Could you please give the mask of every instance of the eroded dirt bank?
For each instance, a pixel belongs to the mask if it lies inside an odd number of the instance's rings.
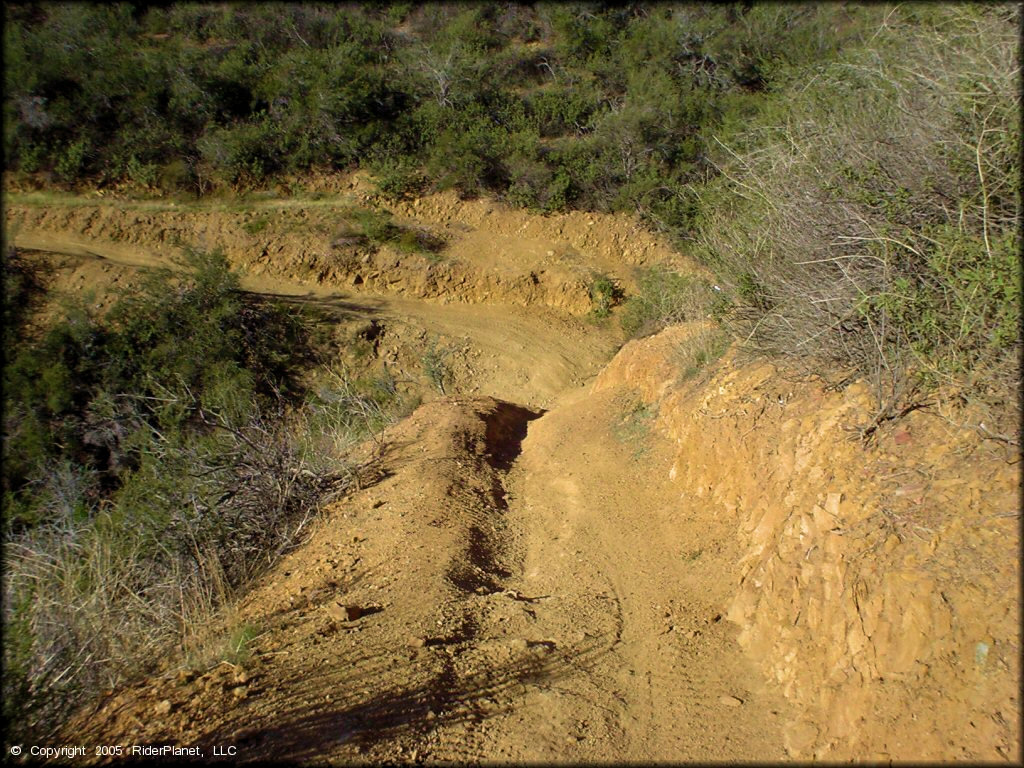
[[[679,509],[691,508],[729,528],[744,550],[726,615],[742,629],[738,640],[796,709],[784,732],[787,751],[797,758],[925,760],[1014,760],[1020,757],[1020,593],[1019,586],[1020,468],[1017,448],[981,438],[977,430],[959,426],[971,417],[927,408],[883,427],[870,445],[861,444],[853,427],[867,422],[873,412],[866,385],[855,384],[838,393],[782,375],[770,365],[736,366],[725,361],[710,380],[680,387],[670,359],[690,330],[675,327],[650,340],[629,343],[601,375],[594,390],[632,385],[658,410],[658,426],[678,445],[670,473],[680,493]]]
[[[440,193],[408,202],[388,203],[375,195],[364,174],[336,178],[332,187],[317,199],[278,199],[241,203],[183,203],[74,197],[49,199],[42,205],[31,196],[8,193],[4,221],[17,246],[45,251],[94,253],[142,265],[168,260],[185,245],[211,250],[221,249],[232,263],[254,279],[284,280],[324,289],[473,304],[490,303],[549,308],[572,315],[586,315],[593,307],[591,288],[595,275],[607,274],[625,289],[634,288],[636,267],[683,263],[664,241],[629,217],[578,213],[536,216],[488,200],[460,201],[454,193]],[[352,211],[374,209],[392,214],[395,223],[410,232],[426,233],[438,242],[437,252],[405,252],[395,244],[354,244],[343,234],[351,228]]]

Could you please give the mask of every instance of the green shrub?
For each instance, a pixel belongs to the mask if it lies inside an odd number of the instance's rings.
[[[702,320],[718,308],[718,294],[708,282],[702,278],[671,271],[662,267],[655,267],[642,271],[638,279],[638,292],[625,301],[620,316],[620,324],[628,337],[638,337],[652,335],[669,325]]]
[[[254,236],[260,234],[266,229],[270,222],[270,217],[266,214],[259,214],[242,224],[242,229],[248,234]]]
[[[424,189],[426,181],[422,172],[411,159],[401,158],[387,158],[372,164],[371,169],[374,183],[380,193],[390,200],[402,200],[412,198]]]
[[[720,124],[743,125],[763,96],[795,65],[826,61],[866,29],[865,18],[884,15],[869,8],[838,6],[734,9],[710,5],[588,9],[585,13],[554,7],[471,8],[440,6],[416,13],[367,5],[333,7],[258,5],[225,9],[207,4],[142,8],[51,3],[40,13],[5,7],[5,161],[10,170],[55,172],[62,181],[132,179],[139,184],[204,193],[226,186],[252,188],[307,169],[370,167],[383,194],[402,198],[430,183],[466,194],[498,193],[519,204],[549,211],[571,206],[636,211],[684,236],[687,224],[671,202],[679,188],[704,178],[711,134]],[[523,153],[516,136],[526,133],[538,139],[533,151]],[[184,172],[166,173],[167,158],[178,158]]]
[[[186,252],[181,273],[153,272],[137,291],[126,291],[104,318],[74,306],[44,334],[6,337],[9,364],[4,369],[4,618],[5,712],[18,714],[18,738],[49,737],[63,715],[103,689],[147,670],[154,660],[174,653],[194,630],[292,544],[323,498],[344,489],[351,476],[339,451],[306,452],[313,424],[288,415],[288,398],[295,402],[303,394],[294,377],[315,358],[304,322],[286,310],[243,296],[222,255]],[[23,289],[6,282],[9,297]]]
[[[422,228],[407,228],[397,225],[390,213],[384,209],[352,208],[344,213],[341,224],[335,232],[333,241],[336,247],[357,246],[370,246],[374,248],[389,245],[404,253],[416,253],[432,256],[437,254],[445,247],[445,240]]]

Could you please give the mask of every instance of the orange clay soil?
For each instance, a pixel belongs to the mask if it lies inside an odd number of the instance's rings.
[[[5,212],[18,247],[41,250],[57,291],[91,291],[102,308],[111,286],[132,281],[139,266],[167,264],[176,239],[222,249],[245,274],[245,289],[317,303],[343,322],[374,320],[386,330],[375,354],[401,368],[434,338],[446,346],[454,375],[449,390],[385,431],[373,477],[318,519],[305,544],[285,557],[207,633],[214,639],[248,625],[257,635],[239,659],[194,667],[169,657],[154,676],[112,692],[74,717],[66,732],[95,743],[200,745],[209,758],[215,746],[234,745],[241,760],[464,762],[770,761],[788,759],[1019,760],[1019,468],[1015,450],[964,425],[970,416],[932,409],[883,425],[868,445],[850,438],[874,413],[862,383],[836,393],[767,365],[739,365],[732,356],[687,379],[689,327],[678,327],[623,347],[614,325],[588,321],[590,279],[603,272],[629,290],[638,264],[687,265],[633,221],[599,216],[535,217],[485,201],[461,202],[445,194],[392,206],[395,216],[448,238],[438,261],[389,251],[332,258],[326,230],[297,223],[325,224],[342,198],[367,203],[365,180],[339,180],[325,201],[268,201],[241,212],[197,206],[182,213],[163,203],[12,201]],[[252,236],[240,226],[263,212],[271,222]]]

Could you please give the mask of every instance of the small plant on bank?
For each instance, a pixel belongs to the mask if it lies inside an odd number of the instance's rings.
[[[630,448],[634,459],[640,459],[648,451],[648,441],[653,423],[657,413],[656,407],[638,400],[631,403],[624,408],[618,421],[613,425],[612,432],[618,440]]]
[[[264,213],[260,213],[242,224],[242,229],[248,234],[252,236],[258,235],[266,229],[270,222],[270,216]]]
[[[421,192],[425,188],[427,180],[424,174],[411,160],[402,158],[386,158],[371,165],[372,179],[379,192],[387,199],[395,201],[411,199]]]
[[[356,246],[369,247],[376,249],[388,245],[403,253],[417,253],[435,260],[446,245],[444,239],[423,228],[398,226],[388,211],[380,209],[360,208],[353,208],[344,213],[341,224],[336,231],[333,241],[334,246],[342,248]]]
[[[425,375],[437,391],[443,395],[447,394],[447,388],[451,382],[452,374],[451,369],[447,362],[449,351],[439,347],[437,340],[433,340],[421,360]]]
[[[592,308],[590,315],[594,320],[603,320],[610,316],[611,310],[622,298],[622,291],[612,278],[602,273],[594,276],[590,284],[589,292]]]
[[[620,322],[623,329],[629,337],[633,338],[651,335],[668,326],[684,322],[701,321],[718,311],[721,301],[715,287],[702,278],[675,272],[660,266],[645,270],[639,276],[637,293],[627,299],[621,311]]]

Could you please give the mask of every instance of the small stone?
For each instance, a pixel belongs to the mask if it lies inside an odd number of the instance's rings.
[[[240,700],[246,698],[248,695],[248,690],[245,686],[240,686],[233,689],[232,692],[233,697]]]
[[[356,605],[346,605],[332,601],[325,607],[325,611],[335,620],[345,622],[354,621],[360,618],[363,614],[362,609]]]
[[[520,651],[524,651],[528,648],[528,644],[526,640],[522,638],[513,638],[509,641],[509,645],[512,650]]]
[[[169,714],[172,709],[172,704],[170,700],[166,699],[160,702],[155,706],[154,711],[156,715],[161,716]]]
[[[728,695],[724,695],[718,700],[722,705],[730,707],[738,707],[742,705],[744,701],[734,696]]]
[[[422,637],[414,636],[409,638],[408,643],[409,646],[415,648],[423,648],[426,644],[426,639]]]
[[[896,445],[903,445],[911,443],[912,439],[910,433],[905,430],[899,432],[894,435],[894,441]]]
[[[842,494],[837,492],[832,492],[827,494],[827,495],[824,507],[827,512],[834,517],[839,517],[840,510],[840,506],[842,499]]]

